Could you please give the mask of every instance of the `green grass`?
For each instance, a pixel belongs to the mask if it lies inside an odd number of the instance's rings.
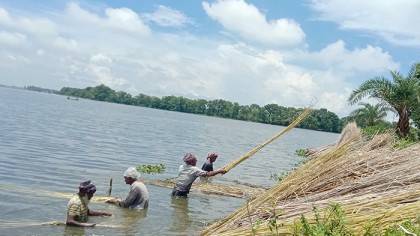
[[[299,221],[296,221],[292,226],[293,235],[298,236],[351,236],[355,235],[372,236],[397,236],[420,235],[420,218],[418,217],[415,219],[407,220],[399,224],[389,227],[384,231],[377,230],[374,225],[367,223],[364,228],[364,232],[354,232],[349,229],[345,214],[339,203],[330,204],[330,208],[325,209],[321,214],[316,207],[313,208],[313,212],[315,217],[315,223],[309,223],[306,217],[302,214]]]

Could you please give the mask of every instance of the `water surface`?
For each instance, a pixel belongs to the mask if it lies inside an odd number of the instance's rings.
[[[193,191],[188,199],[175,200],[170,197],[171,189],[151,185],[147,185],[150,195],[150,206],[147,212],[140,213],[106,204],[90,203],[90,209],[114,213],[112,217],[90,217],[90,221],[109,227],[83,228],[37,225],[37,223],[55,220],[65,221],[68,198],[55,197],[45,192],[76,193],[79,182],[90,179],[96,183],[98,191],[95,195],[106,196],[110,178],[113,178],[113,196],[125,197],[129,190],[129,186],[125,185],[122,175],[126,168],[143,164],[163,164],[167,167],[165,173],[157,175],[143,174],[141,178],[146,180],[175,178],[185,152],[193,152],[198,158],[198,167],[202,165],[208,152],[219,152],[219,157],[215,163],[215,169],[224,166],[272,137],[285,127],[210,117],[87,100],[69,100],[64,96],[0,87],[0,198],[0,235],[194,235],[198,235],[200,230],[207,225],[227,215],[246,202],[241,199],[207,195]],[[269,187],[276,183],[270,179],[270,174],[279,173],[290,170],[301,159],[294,154],[295,150],[323,146],[332,142],[339,138],[337,134],[305,130],[295,128],[279,138],[256,154],[233,169],[227,175],[215,177],[213,181],[231,185],[236,180]]]

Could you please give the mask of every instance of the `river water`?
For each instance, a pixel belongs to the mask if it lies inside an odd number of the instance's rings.
[[[208,152],[219,152],[219,157],[214,165],[215,169],[224,166],[279,133],[284,127],[210,117],[87,100],[69,100],[64,96],[0,87],[0,235],[197,235],[207,225],[227,215],[246,202],[242,199],[209,195],[192,191],[188,199],[171,199],[171,189],[147,184],[150,196],[150,203],[147,212],[137,212],[102,203],[90,202],[91,210],[114,213],[112,217],[90,217],[89,222],[96,222],[99,226],[92,228],[83,228],[45,225],[41,223],[56,221],[65,221],[68,198],[59,196],[53,193],[76,193],[79,182],[90,179],[94,181],[98,190],[95,195],[106,196],[110,178],[113,178],[113,196],[125,197],[130,187],[124,183],[123,173],[129,166],[165,164],[166,170],[163,174],[142,174],[141,180],[152,181],[156,179],[162,180],[175,177],[183,156],[186,152],[193,152],[198,158],[197,166],[201,167]],[[304,130],[295,128],[273,142],[226,174],[213,178],[215,182],[232,185],[234,180],[270,187],[276,183],[269,175],[291,170],[301,158],[295,155],[295,150],[323,146],[337,140],[338,134]]]

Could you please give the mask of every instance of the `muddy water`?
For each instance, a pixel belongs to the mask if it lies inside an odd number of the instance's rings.
[[[90,179],[96,183],[98,191],[96,195],[106,196],[110,178],[113,178],[113,196],[124,197],[128,192],[129,186],[125,185],[122,175],[126,167],[144,164],[165,164],[166,170],[163,174],[153,175],[143,174],[141,178],[147,180],[175,178],[185,152],[192,152],[198,156],[198,166],[202,165],[208,152],[218,151],[219,157],[215,164],[215,168],[223,166],[267,140],[283,129],[283,127],[143,108],[81,99],[77,101],[67,99],[63,96],[0,87],[0,235],[199,235],[199,231],[209,224],[227,215],[246,202],[242,199],[207,195],[193,191],[188,199],[175,200],[170,197],[171,189],[151,185],[147,185],[150,195],[150,208],[144,212],[137,212],[102,203],[90,203],[90,209],[114,213],[112,217],[90,217],[90,221],[99,224],[94,228],[80,228],[59,226],[44,224],[53,221],[65,221],[68,198],[59,196],[59,193],[76,193],[79,182]],[[234,179],[267,187],[272,186],[275,182],[269,179],[271,173],[279,173],[289,170],[301,159],[294,154],[295,150],[326,145],[336,140],[339,135],[330,133],[293,129],[223,176],[215,177],[213,181],[226,184],[233,184]]]

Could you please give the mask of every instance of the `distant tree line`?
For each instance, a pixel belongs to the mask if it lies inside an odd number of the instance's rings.
[[[160,98],[143,94],[142,93],[134,97],[130,94],[122,91],[116,91],[102,84],[95,87],[88,87],[83,89],[63,87],[58,94],[88,99],[137,106],[188,113],[254,122],[276,125],[287,126],[297,118],[302,112],[304,108],[283,107],[276,104],[269,104],[262,107],[256,104],[248,105],[241,105],[236,102],[232,102],[219,99],[208,101],[204,99],[191,99],[183,97],[171,96],[165,96]],[[343,125],[341,120],[336,114],[325,109],[315,110],[304,120],[296,127],[307,129],[338,133],[341,132]]]
[[[358,89],[354,90],[348,99],[349,105],[358,103],[360,107],[341,119],[335,114],[325,109],[315,110],[296,127],[307,129],[339,133],[348,122],[356,122],[362,129],[369,129],[373,133],[395,127],[396,133],[405,138],[420,140],[420,63],[414,63],[406,77],[395,71],[391,71],[392,80],[381,77],[374,77],[362,83]],[[195,100],[182,97],[166,96],[161,98],[140,94],[134,97],[130,94],[120,91],[115,91],[102,84],[98,86],[81,89],[65,87],[58,91],[32,86],[25,87],[25,89],[36,91],[52,93],[89,99],[159,109],[211,116],[255,122],[277,125],[287,126],[301,114],[304,108],[283,107],[276,104],[269,104],[262,107],[256,104],[242,106],[237,103],[218,99],[209,101],[202,99]],[[399,118],[397,122],[391,123],[383,120],[391,110]],[[377,99],[379,103],[374,105],[360,101],[365,97]]]
[[[43,88],[35,86],[25,86],[24,89],[34,91],[49,93],[59,94],[59,91],[45,88]]]

